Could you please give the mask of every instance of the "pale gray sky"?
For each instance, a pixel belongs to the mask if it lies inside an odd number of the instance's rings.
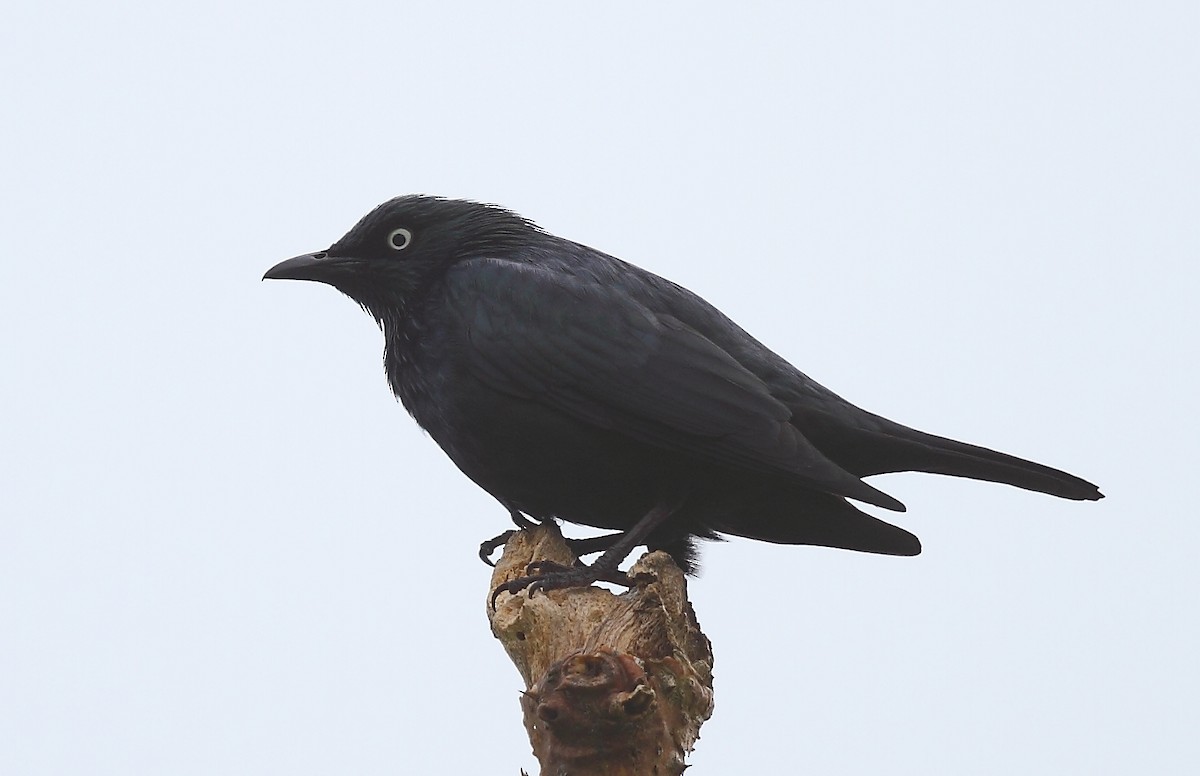
[[[703,731],[690,774],[1185,774],[1199,757],[1195,479],[1200,203],[1200,6],[1190,2],[655,4],[609,2],[592,11],[551,3],[7,3],[0,24],[3,401],[0,416],[0,773],[38,775],[514,773],[536,769],[520,721],[517,675],[486,628],[487,573],[473,551],[509,521],[417,428],[386,390],[375,325],[346,299],[320,285],[258,282],[276,260],[327,246],[380,200],[419,191],[501,202],[560,233],[665,275],[702,294],[810,375],[853,401],[902,422],[1057,465],[1099,483],[1108,499],[1083,505],[993,485],[909,473],[876,481],[910,506],[897,522],[921,536],[926,553],[910,560],[737,541],[707,547],[691,596],[716,652],[717,713]]]

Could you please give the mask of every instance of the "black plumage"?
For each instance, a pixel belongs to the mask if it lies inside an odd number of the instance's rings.
[[[504,504],[519,523],[524,515],[618,530],[607,553],[588,570],[541,569],[541,587],[573,585],[616,576],[616,566],[636,543],[666,550],[690,569],[693,538],[733,535],[786,544],[809,544],[896,555],[916,555],[921,549],[916,536],[858,510],[847,498],[901,512],[903,504],[860,479],[885,472],[921,471],[995,481],[1078,501],[1102,498],[1095,485],[1061,471],[994,451],[913,430],[863,410],[838,397],[772,352],[695,294],[663,278],[580,244],[550,234],[500,206],[422,196],[405,196],[388,201],[371,212],[328,250],[281,262],[264,277],[324,281],[352,298],[377,320],[384,334],[386,377],[405,407],[466,475]]]

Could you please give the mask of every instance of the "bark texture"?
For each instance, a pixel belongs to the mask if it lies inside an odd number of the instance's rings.
[[[496,609],[488,611],[492,629],[523,677],[526,688],[521,700],[525,724],[543,776],[676,776],[684,771],[685,761],[713,707],[711,646],[698,625],[687,595],[685,576],[666,553],[656,552],[641,557],[629,572],[637,587],[618,595],[597,587],[498,596]],[[576,560],[552,523],[511,536],[492,576],[488,596],[498,585],[523,575],[531,560],[550,560],[569,566]]]

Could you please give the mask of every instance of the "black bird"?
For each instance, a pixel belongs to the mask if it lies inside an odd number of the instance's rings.
[[[900,512],[905,506],[860,478],[885,472],[922,471],[1004,483],[1073,500],[1102,499],[1096,486],[1068,473],[987,449],[918,431],[862,410],[810,379],[695,294],[663,278],[588,247],[550,234],[507,209],[474,202],[414,195],[391,199],[368,214],[327,250],[290,259],[271,268],[263,278],[319,281],[337,287],[376,319],[384,335],[386,376],[395,395],[463,472],[507,508],[519,527],[550,518],[619,531],[585,546],[605,553],[591,565],[567,569],[542,564],[504,589],[570,587],[602,579],[625,581],[617,567],[637,544],[668,551],[683,568],[693,571],[694,539],[733,535],[777,543],[817,545],[893,555],[916,555],[922,549],[915,535],[859,511],[848,499]]]

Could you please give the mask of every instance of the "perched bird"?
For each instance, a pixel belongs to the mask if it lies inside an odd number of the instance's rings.
[[[915,430],[860,409],[813,381],[698,296],[663,278],[586,246],[559,238],[503,207],[413,194],[379,205],[327,250],[291,258],[269,269],[263,278],[313,280],[337,287],[376,319],[384,334],[387,381],[409,412],[466,475],[503,504],[519,527],[552,518],[621,532],[585,544],[604,555],[590,565],[567,569],[542,563],[503,589],[579,587],[600,579],[626,582],[618,566],[636,545],[665,550],[685,569],[693,570],[694,539],[733,535],[776,543],[817,545],[890,555],[915,555],[922,549],[915,535],[857,510],[850,500],[904,512],[904,504],[861,480],[865,476],[898,471],[920,471],[998,482],[1073,500],[1102,499],[1096,486],[1068,473],[998,452]]]

